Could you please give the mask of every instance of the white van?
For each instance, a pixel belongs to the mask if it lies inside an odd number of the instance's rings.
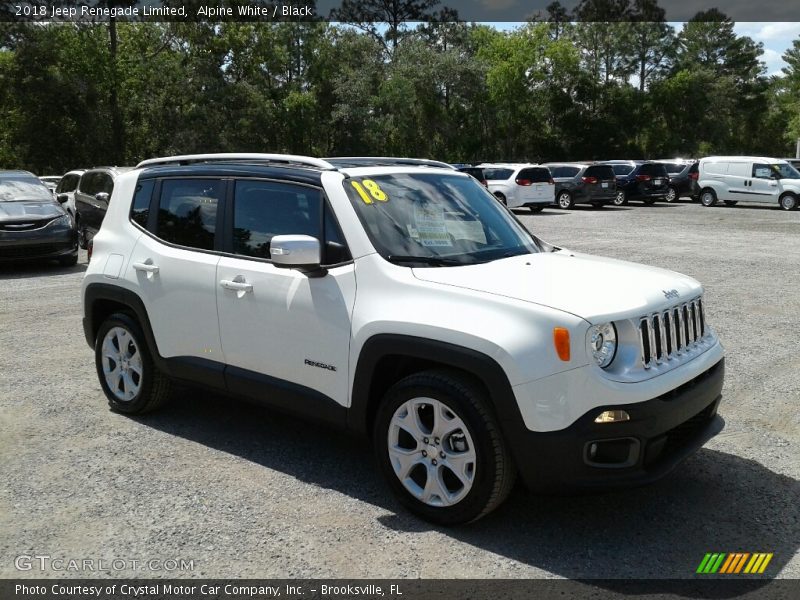
[[[700,201],[705,206],[712,206],[720,200],[733,207],[739,201],[778,204],[785,210],[792,210],[797,207],[800,194],[800,172],[785,160],[765,157],[723,156],[702,158],[699,164],[699,173]]]
[[[527,163],[520,164],[508,163],[484,163],[477,166],[483,169],[489,191],[501,202],[510,208],[528,207],[532,212],[540,212],[543,208],[554,205],[555,199],[555,187],[553,178],[548,168],[544,166]]]

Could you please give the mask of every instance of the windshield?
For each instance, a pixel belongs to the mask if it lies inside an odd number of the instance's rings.
[[[404,173],[363,178],[356,177],[345,180],[343,185],[373,245],[384,258],[398,264],[441,266],[476,264],[511,256],[534,253],[540,251],[535,239],[472,177],[435,173],[408,174]]]
[[[36,178],[31,176],[17,175],[10,175],[8,176],[0,176],[0,201],[20,201],[43,200],[52,200],[52,194],[44,184]]]
[[[800,179],[800,172],[791,165],[787,163],[772,164],[771,167],[776,171],[777,171],[781,179]]]

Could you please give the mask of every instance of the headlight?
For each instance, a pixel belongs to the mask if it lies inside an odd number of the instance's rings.
[[[617,349],[617,336],[615,326],[611,323],[604,323],[604,324],[593,326],[589,333],[589,340],[591,353],[596,362],[601,368],[605,368],[609,366],[613,360]]]
[[[64,215],[50,222],[47,226],[60,226],[72,228],[72,217],[68,214],[64,214]]]

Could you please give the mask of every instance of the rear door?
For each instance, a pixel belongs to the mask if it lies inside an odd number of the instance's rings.
[[[528,167],[520,170],[515,181],[518,187],[517,196],[522,204],[533,203],[538,204],[553,203],[555,198],[554,182],[550,172],[546,167]]]
[[[752,163],[748,162],[729,162],[727,172],[725,179],[726,184],[723,188],[723,194],[718,196],[720,200],[743,200],[747,201],[754,200],[754,193],[751,187],[753,167]]]
[[[612,199],[616,193],[616,179],[614,171],[612,167],[608,165],[590,165],[584,172],[581,177],[585,192],[590,199],[603,200]]]
[[[217,312],[217,289],[216,270],[220,255],[213,253],[222,246],[217,237],[227,182],[220,178],[181,178],[139,181],[132,208],[132,220],[150,231],[139,237],[128,264],[126,278],[133,282],[146,307],[159,353],[166,358],[173,358],[176,365],[186,368],[206,366],[211,385],[224,387],[222,372],[224,359],[220,342]]]
[[[663,164],[659,163],[647,163],[641,165],[636,175],[637,185],[640,195],[648,197],[662,195],[666,195],[668,188],[669,177]]]

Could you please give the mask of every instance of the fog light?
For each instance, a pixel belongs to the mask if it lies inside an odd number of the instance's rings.
[[[601,412],[594,420],[595,423],[608,423],[630,421],[630,416],[625,410],[610,410]]]

